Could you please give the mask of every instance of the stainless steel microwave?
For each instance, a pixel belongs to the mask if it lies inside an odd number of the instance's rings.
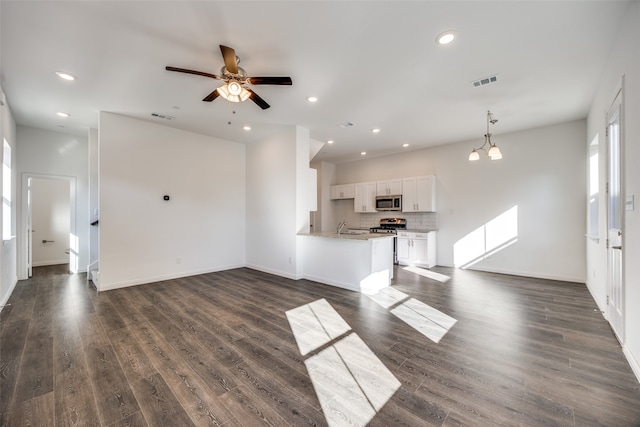
[[[402,211],[402,195],[393,195],[391,196],[377,196],[375,202],[376,202],[375,207],[377,211]]]

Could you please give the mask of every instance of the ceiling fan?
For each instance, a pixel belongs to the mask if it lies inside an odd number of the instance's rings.
[[[169,66],[166,66],[166,70],[198,75],[224,81],[225,84],[217,88],[202,100],[206,102],[210,102],[220,96],[232,102],[241,102],[250,99],[264,110],[271,106],[250,88],[244,85],[292,85],[292,79],[289,77],[248,77],[245,70],[238,65],[240,61],[236,55],[234,49],[226,46],[220,45],[221,50],[225,65],[221,68],[220,75],[217,75],[199,71]]]

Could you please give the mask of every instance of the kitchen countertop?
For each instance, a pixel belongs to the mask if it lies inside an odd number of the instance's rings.
[[[320,237],[340,239],[351,240],[370,240],[382,238],[391,238],[396,236],[394,234],[374,233],[351,233],[348,231],[342,232],[338,234],[332,231],[324,231],[322,232],[300,233],[297,235],[303,236]]]
[[[426,233],[434,231],[434,232],[439,230],[433,229],[404,229],[402,230],[398,230],[398,232],[401,232]]]

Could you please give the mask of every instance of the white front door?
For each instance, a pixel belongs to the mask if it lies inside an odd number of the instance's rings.
[[[607,143],[608,149],[608,188],[607,199],[608,205],[607,246],[608,268],[607,293],[607,316],[613,330],[620,342],[624,344],[624,290],[623,267],[623,210],[624,204],[621,165],[621,152],[622,148],[621,133],[622,106],[621,97],[621,91],[619,91],[608,113]]]

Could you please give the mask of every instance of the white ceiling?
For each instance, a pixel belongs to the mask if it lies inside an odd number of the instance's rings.
[[[315,141],[335,140],[334,145],[325,145],[315,158],[338,163],[361,158],[361,150],[372,156],[472,139],[482,143],[488,109],[500,120],[491,130],[499,146],[501,133],[585,118],[599,78],[629,3],[621,1],[258,1],[1,1],[1,82],[17,124],[85,135],[89,127],[98,128],[98,111],[107,111],[248,144],[287,126],[298,125],[308,128]],[[249,100],[237,105],[219,98],[210,103],[200,101],[222,82],[204,77],[165,71],[167,65],[219,74],[223,64],[219,44],[233,46],[249,76],[292,76],[293,86],[253,86],[254,90],[272,106],[264,111]],[[436,35],[446,30],[456,30],[458,38],[447,47],[435,44]],[[497,74],[499,82],[474,89],[471,81]],[[59,79],[54,71],[65,71],[78,77],[72,84]],[[176,117],[171,121],[151,117],[152,112]],[[66,120],[55,116],[58,110],[72,114]],[[320,98],[314,105],[305,100],[311,94]],[[347,130],[337,126],[347,121],[355,124]],[[377,135],[370,132],[375,126],[382,130]],[[500,147],[508,155],[507,140]],[[243,125],[251,125],[252,131],[242,131]]]

